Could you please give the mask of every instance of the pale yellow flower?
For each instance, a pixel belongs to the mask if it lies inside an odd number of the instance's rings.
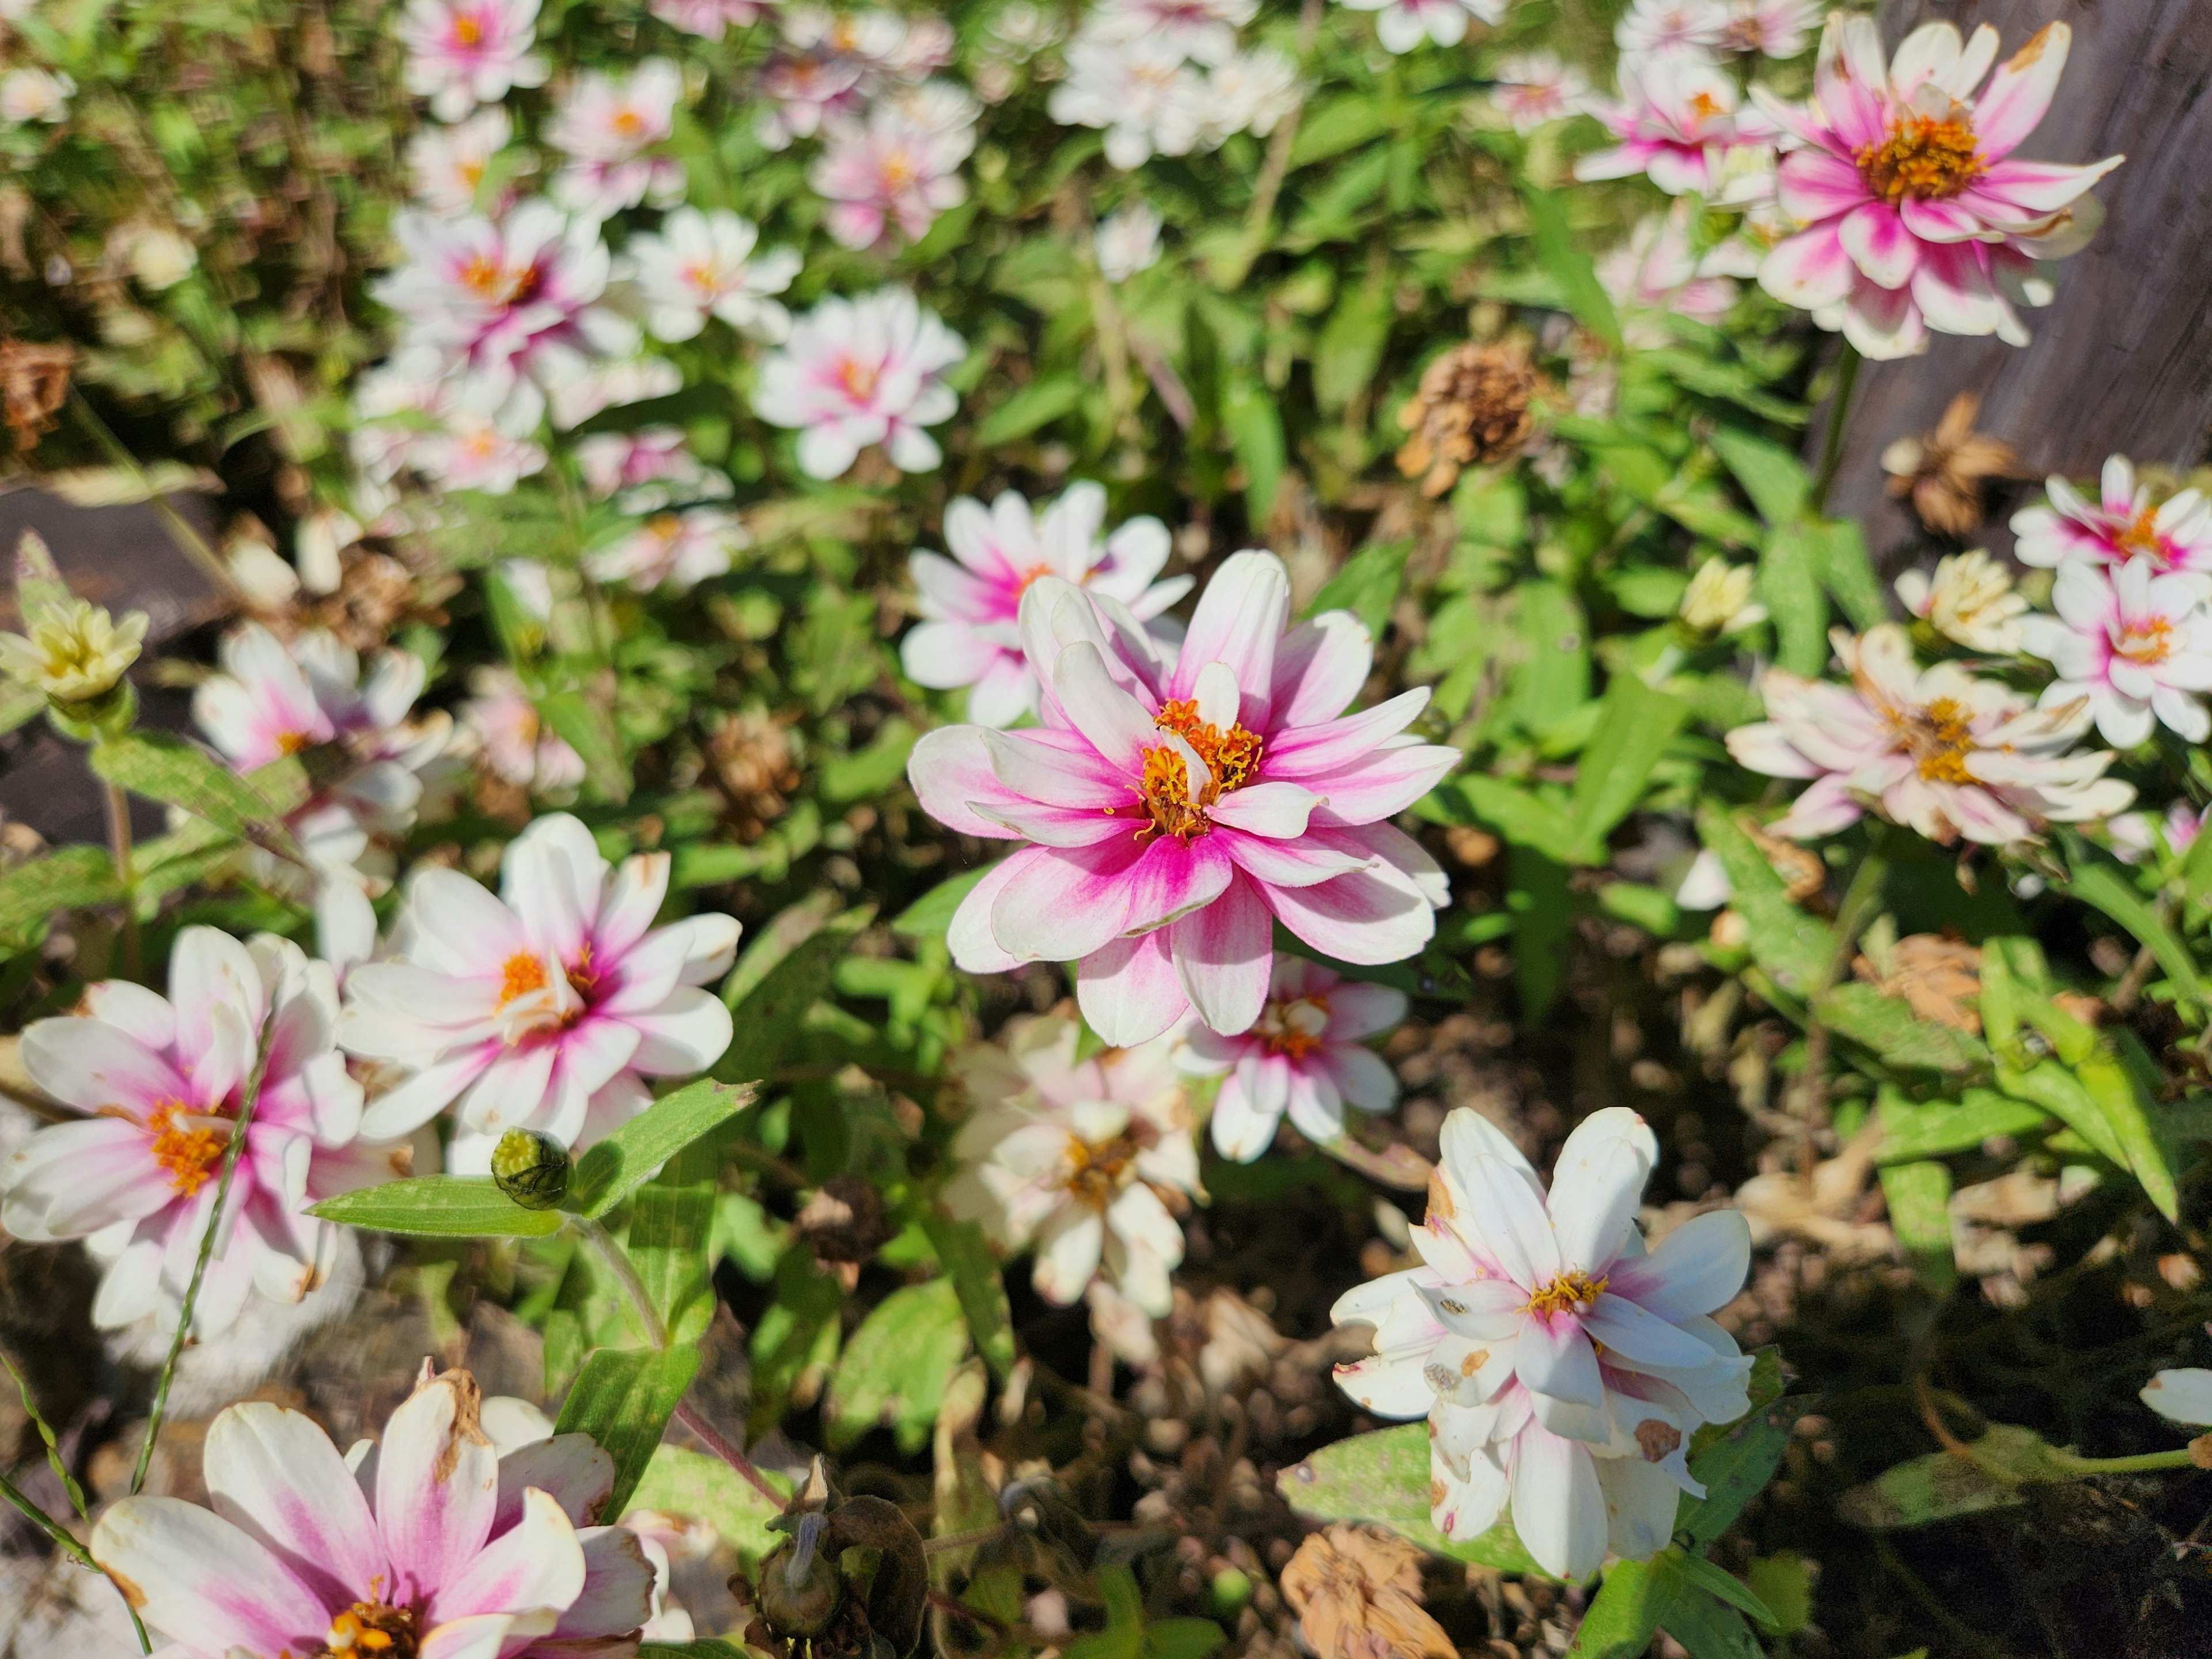
[[[1978,549],[1941,559],[1932,579],[1920,571],[1908,571],[1897,577],[1895,589],[1909,611],[1946,639],[1972,651],[2004,654],[2017,653],[2022,645],[2019,617],[2027,610],[2027,599],[2014,592],[2010,571]]]
[[[1757,573],[1751,566],[1734,567],[1718,557],[1709,558],[1693,574],[1679,604],[1678,613],[1684,624],[1700,633],[1717,635],[1741,631],[1766,618],[1766,609],[1752,599]]]
[[[0,633],[0,672],[64,704],[88,702],[112,690],[139,655],[148,624],[146,614],[132,611],[118,623],[106,610],[77,597],[39,606],[28,618],[28,636]]]

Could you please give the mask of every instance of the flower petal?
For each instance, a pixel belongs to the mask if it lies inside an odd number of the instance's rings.
[[[170,1636],[183,1634],[198,1654],[309,1652],[319,1646],[330,1623],[331,1610],[277,1559],[232,1523],[197,1505],[166,1497],[141,1496],[122,1498],[103,1514],[90,1538],[89,1552],[149,1623]]]
[[[324,1430],[306,1416],[268,1402],[248,1401],[220,1413],[209,1431],[202,1457],[206,1483],[215,1510],[270,1550],[332,1607],[373,1596],[377,1582],[389,1579],[389,1562],[368,1502]]]

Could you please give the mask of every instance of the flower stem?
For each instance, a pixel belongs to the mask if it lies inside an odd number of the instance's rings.
[[[112,859],[124,899],[122,933],[125,976],[136,981],[143,975],[142,940],[136,906],[130,807],[126,792],[116,783],[107,782],[103,787]]]
[[[1831,417],[1823,440],[1822,454],[1814,492],[1815,509],[1825,513],[1827,498],[1840,463],[1842,441],[1863,358],[1858,350],[1847,341],[1843,343],[1834,391],[1831,398]]]
[[[1870,821],[1868,844],[1854,872],[1837,914],[1834,946],[1817,983],[1809,989],[1806,1000],[1806,1032],[1803,1067],[1796,1097],[1807,1162],[1811,1157],[1811,1141],[1826,1103],[1829,1032],[1818,1011],[1819,1000],[1846,976],[1858,938],[1872,918],[1872,907],[1878,902],[1887,862],[1883,852],[1884,825]]]
[[[568,1228],[606,1269],[656,1349],[665,1351],[671,1346],[667,1328],[626,1252],[599,1221],[572,1213],[568,1218]],[[672,1415],[708,1447],[780,1510],[787,1501],[788,1494],[776,1491],[738,1448],[686,1401],[679,1401]]]
[[[246,1143],[273,1046],[279,1000],[277,989],[271,986],[258,1042],[254,1065],[245,1086],[236,1121],[225,1153],[216,1194],[179,1310],[179,1322],[157,1382],[144,1438],[129,1490],[134,1497],[143,1490],[166,1414],[167,1401],[181,1352],[190,1337],[196,1304],[222,1224],[237,1166]]]

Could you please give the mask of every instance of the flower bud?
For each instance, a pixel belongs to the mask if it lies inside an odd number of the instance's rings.
[[[817,1546],[827,1519],[819,1514],[800,1517],[797,1535],[778,1547],[762,1564],[755,1601],[762,1616],[774,1632],[787,1639],[820,1636],[829,1629],[843,1603],[845,1588],[842,1576],[829,1551]]]
[[[505,1132],[494,1151],[490,1165],[496,1185],[516,1204],[531,1210],[549,1210],[557,1206],[567,1193],[572,1161],[561,1142],[549,1134],[516,1127]]]
[[[149,620],[143,612],[132,611],[117,623],[107,611],[72,595],[37,600],[26,606],[27,635],[0,634],[0,673],[44,695],[53,714],[67,735],[87,739],[126,728],[135,714],[137,700],[124,676],[138,657]]]

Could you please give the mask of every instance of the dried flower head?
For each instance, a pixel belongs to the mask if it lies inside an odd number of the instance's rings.
[[[709,739],[708,752],[714,777],[727,799],[733,829],[742,841],[755,841],[786,811],[802,780],[793,759],[787,719],[755,708],[729,712]]]
[[[1401,474],[1419,479],[1423,494],[1434,498],[1451,488],[1464,467],[1506,459],[1522,451],[1533,430],[1531,403],[1541,382],[1523,349],[1507,344],[1480,344],[1469,342],[1448,351],[1425,371],[1417,391],[1399,411],[1399,425],[1410,434],[1395,458]]]
[[[1934,429],[1916,436],[1899,438],[1884,448],[1880,462],[1890,477],[1885,487],[1892,498],[1906,501],[1924,527],[1936,533],[1962,540],[1972,535],[1985,518],[1984,486],[1987,479],[2017,476],[2016,452],[2005,441],[1973,429],[1981,399],[1977,392],[1962,392],[1954,398]]]
[[[75,348],[69,341],[40,343],[7,339],[0,341],[0,409],[20,450],[28,450],[53,424],[70,388]]]
[[[1855,977],[1891,995],[1904,997],[1917,1018],[1978,1035],[1983,1026],[1977,1005],[1979,994],[1980,947],[1934,933],[1919,933],[1897,939],[1877,962],[1871,954],[1858,954],[1852,965]]]
[[[1300,1617],[1300,1629],[1317,1659],[1455,1659],[1456,1650],[1446,1632],[1421,1607],[1421,1551],[1380,1527],[1338,1523],[1305,1540],[1281,1574],[1281,1593]]]
[[[2019,618],[2029,609],[2025,597],[2014,592],[2010,571],[1981,549],[1941,559],[1932,578],[1918,571],[1908,571],[1897,577],[1895,589],[1908,610],[1941,636],[1972,651],[2008,655],[2021,649],[2023,634]]]

